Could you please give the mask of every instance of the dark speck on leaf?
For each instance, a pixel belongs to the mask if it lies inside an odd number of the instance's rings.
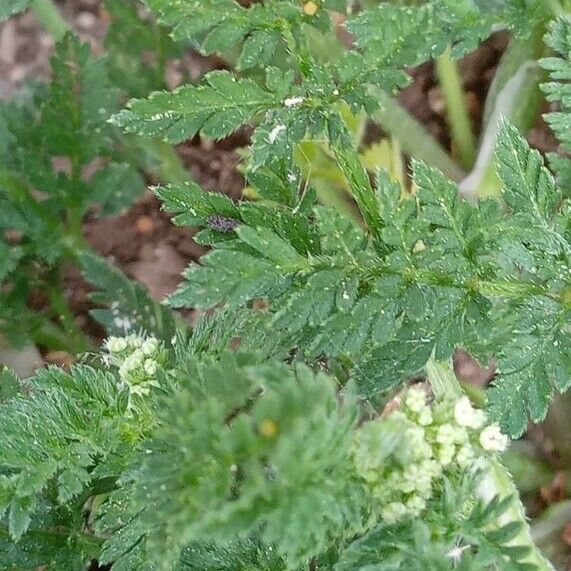
[[[234,230],[239,223],[239,221],[235,219],[216,214],[211,216],[210,216],[207,222],[208,226],[213,230],[214,230],[226,233]]]

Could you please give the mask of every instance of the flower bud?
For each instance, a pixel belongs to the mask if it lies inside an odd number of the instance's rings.
[[[454,418],[459,425],[475,429],[481,428],[485,421],[485,416],[482,411],[474,409],[468,397],[463,395],[456,403],[454,409]]]
[[[382,513],[382,518],[388,523],[393,523],[397,521],[407,514],[407,509],[405,505],[401,502],[392,502],[383,508]]]
[[[483,429],[480,435],[479,440],[481,445],[484,450],[495,452],[500,452],[506,450],[508,443],[508,437],[501,432],[499,426],[496,424],[491,424]]]
[[[158,364],[155,360],[151,359],[146,359],[143,366],[145,372],[149,375],[155,375],[158,369]]]
[[[124,337],[109,337],[105,343],[105,348],[111,353],[120,353],[124,351],[127,347],[127,343]]]
[[[420,413],[426,406],[426,393],[420,389],[412,388],[407,391],[405,402],[405,406],[411,411],[416,413]]]
[[[148,355],[146,356],[151,355],[157,351],[158,347],[158,343],[157,339],[153,338],[148,338],[142,343],[141,348],[143,354]]]

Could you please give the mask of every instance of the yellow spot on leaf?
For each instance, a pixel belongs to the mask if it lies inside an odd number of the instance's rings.
[[[260,434],[265,438],[271,439],[277,435],[278,429],[277,425],[274,421],[270,420],[263,420],[260,426]]]
[[[304,4],[303,9],[304,13],[309,16],[313,16],[317,13],[318,9],[318,5],[314,2],[313,1],[309,1]]]

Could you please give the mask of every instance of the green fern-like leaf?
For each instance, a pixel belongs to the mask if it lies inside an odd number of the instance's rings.
[[[567,149],[571,149],[571,86],[569,82],[571,77],[571,22],[568,17],[561,17],[552,23],[549,33],[546,37],[547,44],[557,55],[552,57],[544,58],[541,62],[542,66],[549,72],[550,81],[541,85],[549,101],[560,102],[560,111],[548,113],[545,118],[561,142],[565,145]]]
[[[513,211],[508,223],[502,229],[504,237],[498,243],[508,262],[506,277],[517,271],[523,272],[528,276],[530,293],[535,289],[540,296],[533,295],[510,308],[511,315],[507,317],[510,337],[505,340],[505,345],[501,348],[500,375],[489,395],[491,409],[511,434],[519,434],[525,429],[528,414],[536,422],[544,419],[554,386],[561,391],[566,390],[571,382],[571,370],[568,356],[571,345],[565,323],[569,321],[569,308],[564,299],[569,288],[568,267],[571,250],[565,234],[569,219],[569,209],[561,206],[561,194],[537,151],[531,149],[512,127],[504,125],[500,134],[497,154],[498,160],[498,172],[504,184],[503,195]]]
[[[205,84],[197,87],[185,86],[171,93],[156,93],[150,99],[132,102],[129,109],[115,115],[114,122],[128,132],[136,132],[150,136],[161,135],[172,142],[179,142],[190,138],[201,130],[206,137],[219,138],[229,135],[257,114],[265,111],[277,103],[276,97],[250,80],[237,80],[230,72],[216,71],[205,75]]]
[[[277,57],[287,62],[289,58],[296,62],[298,54],[295,48],[300,44],[305,44],[307,35],[306,28],[313,27],[323,31],[330,29],[329,9],[345,12],[347,5],[347,0],[327,0],[319,2],[317,13],[311,16],[305,14],[300,3],[296,0],[268,0],[245,7],[234,0],[212,0],[208,2],[192,3],[174,3],[163,0],[145,0],[146,5],[155,13],[163,24],[173,27],[173,37],[180,41],[189,41],[204,54],[225,53],[239,46],[238,69],[245,70],[270,64]]]
[[[25,10],[30,6],[31,0],[0,0],[0,21]]]
[[[165,415],[162,428],[136,477],[139,499],[149,507],[142,516],[151,532],[147,541],[164,568],[178,560],[180,548],[192,540],[215,539],[223,543],[231,537],[255,532],[262,526],[264,540],[278,545],[279,552],[288,556],[288,569],[294,569],[309,556],[319,554],[332,539],[359,525],[362,490],[346,476],[350,470],[351,428],[355,421],[355,409],[349,404],[339,408],[334,384],[326,377],[299,366],[292,370],[274,363],[261,365],[247,356],[225,354],[218,363],[211,360],[177,373],[186,387]]]
[[[420,190],[415,198],[401,198],[399,187],[380,173],[376,191],[362,175],[362,167],[339,152],[340,164],[374,239],[334,212],[320,207],[301,215],[295,208],[270,203],[236,204],[216,195],[201,194],[196,187],[175,187],[158,191],[168,208],[177,213],[179,222],[187,221],[208,227],[205,235],[216,248],[197,265],[191,265],[185,275],[186,280],[170,301],[175,306],[210,308],[222,302],[233,308],[242,308],[258,298],[268,298],[270,307],[265,319],[269,331],[291,340],[294,347],[311,357],[350,358],[364,395],[371,396],[389,389],[422,369],[433,350],[438,359],[448,359],[456,347],[463,346],[483,356],[492,352],[498,356],[500,374],[489,397],[491,410],[511,435],[523,431],[528,415],[537,420],[544,416],[554,385],[563,391],[569,383],[569,369],[560,347],[569,347],[565,327],[569,309],[564,301],[568,285],[568,208],[560,209],[561,194],[537,153],[507,124],[500,132],[498,163],[506,202],[513,212],[505,214],[496,200],[483,200],[476,206],[460,200],[456,186],[422,163],[414,163],[414,179]],[[219,233],[211,231],[213,220]],[[291,221],[282,227],[280,220]]]
[[[94,466],[114,451],[122,441],[123,420],[128,400],[112,376],[87,367],[76,367],[72,376],[54,368],[42,371],[28,383],[31,396],[17,396],[1,405],[0,426],[5,440],[0,449],[0,467],[3,473],[1,484],[3,503],[1,512],[7,511],[9,532],[13,539],[19,539],[27,530],[38,507],[37,498],[53,481],[58,503],[64,504],[79,496],[92,481]]]
[[[101,257],[91,253],[83,253],[81,262],[84,276],[98,290],[89,297],[94,302],[108,307],[93,309],[90,314],[104,326],[109,335],[123,335],[129,332],[143,332],[157,337],[170,344],[178,328],[184,329],[184,327],[167,308],[151,298],[145,288],[129,279],[122,273]]]

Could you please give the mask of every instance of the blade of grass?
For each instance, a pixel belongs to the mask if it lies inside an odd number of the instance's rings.
[[[51,0],[33,0],[30,6],[37,19],[42,25],[53,37],[55,41],[60,40],[71,28],[67,22],[62,17],[60,12]]]
[[[453,146],[460,163],[465,169],[469,169],[473,166],[476,155],[476,141],[466,103],[460,76],[456,62],[451,58],[451,49],[447,48],[445,52],[436,59],[436,69],[444,99],[447,114],[446,119],[450,130]]]

